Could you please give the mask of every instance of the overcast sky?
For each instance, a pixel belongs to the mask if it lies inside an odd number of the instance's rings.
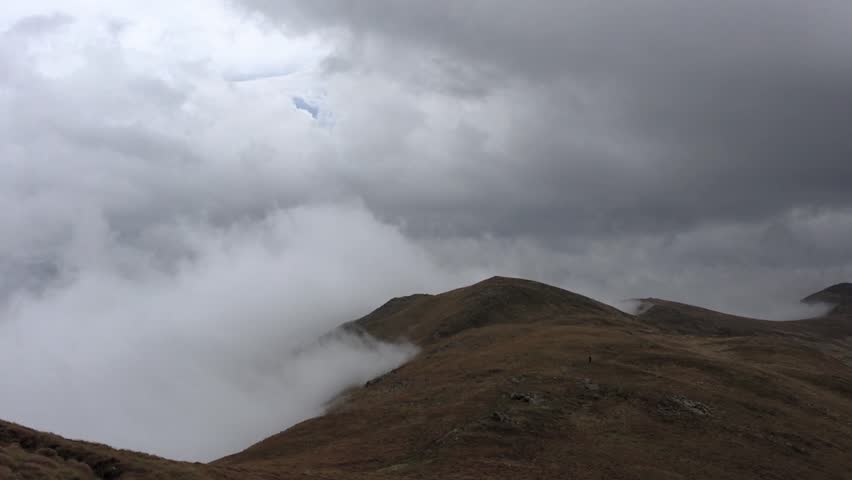
[[[525,276],[612,302],[633,297],[656,296],[773,320],[807,316],[796,300],[831,284],[852,279],[852,4],[845,0],[598,1],[202,0],[33,0],[0,4],[0,388],[0,416],[33,426],[181,458],[212,459],[319,411],[337,389],[393,367],[413,352],[407,347],[362,345],[344,338],[303,350],[317,336],[397,295],[450,289],[495,274]],[[199,440],[236,430],[232,441],[211,445]],[[196,404],[198,397],[222,399]]]

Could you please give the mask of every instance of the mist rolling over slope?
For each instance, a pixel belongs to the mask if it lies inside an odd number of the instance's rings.
[[[534,463],[559,447],[541,439],[581,440],[617,416],[626,434],[612,442],[646,441],[643,431],[691,442],[686,416],[660,417],[657,401],[677,411],[680,397],[734,412],[697,425],[718,436],[710,451],[744,434],[756,457],[772,459],[780,437],[824,462],[834,461],[847,431],[838,430],[830,447],[792,430],[775,430],[764,415],[779,414],[797,428],[819,428],[846,410],[848,351],[846,284],[852,277],[852,136],[852,64],[849,2],[723,1],[699,5],[667,0],[616,5],[570,0],[518,2],[230,0],[34,0],[0,5],[0,420],[24,425],[0,429],[0,478],[22,465],[59,462],[100,478],[144,478],[163,465],[176,478],[238,478],[241,467],[271,478],[349,473],[367,478],[455,471],[443,448],[461,437],[459,452],[486,459],[476,467],[506,475],[513,462],[581,478],[583,471]],[[58,439],[26,428],[187,461],[220,461],[205,469]],[[587,341],[607,361],[587,375],[576,369],[586,347],[559,349],[545,334],[575,346]],[[502,402],[514,393],[552,398],[557,390],[571,401],[520,401],[532,410],[514,418]],[[441,420],[405,423],[409,405],[421,405]],[[514,435],[542,448],[505,452],[500,441]],[[595,374],[612,390],[594,393],[582,385]],[[590,451],[593,472],[607,474],[605,459]],[[379,306],[372,329],[353,322]],[[529,392],[505,385],[530,373]],[[515,365],[484,366],[505,353]],[[709,469],[687,467],[666,472],[685,476]],[[374,448],[375,458],[356,456],[358,445]],[[383,428],[398,435],[375,447]],[[487,423],[495,412],[518,421]],[[566,430],[553,431],[536,422],[544,418]],[[744,431],[727,428],[735,421],[753,422]],[[645,465],[630,474],[653,476],[653,467]],[[787,472],[814,473],[797,462]]]
[[[153,267],[146,259],[147,251],[130,251],[126,245],[101,245],[86,258],[67,259],[53,284],[39,293],[18,292],[5,302],[0,323],[0,358],[5,366],[0,404],[6,418],[72,436],[184,459],[210,460],[231,452],[264,435],[321,412],[324,404],[346,386],[360,383],[398,365],[414,352],[413,347],[366,344],[356,338],[335,337],[315,345],[315,340],[349,318],[350,312],[377,296],[406,284],[423,284],[398,266],[416,264],[416,253],[403,244],[394,231],[372,224],[368,214],[352,212],[346,219],[338,219],[332,209],[289,212],[226,231],[181,228],[169,239],[184,241],[185,255],[167,269]],[[354,233],[340,246],[328,234],[359,217],[358,228],[375,229],[367,234],[369,246]],[[377,273],[375,280],[359,279],[361,270]]]

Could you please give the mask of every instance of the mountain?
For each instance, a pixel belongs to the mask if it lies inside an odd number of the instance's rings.
[[[804,298],[802,301],[806,303],[815,303],[819,302],[840,305],[847,305],[852,303],[852,283],[840,283],[827,288],[821,291]]]
[[[841,317],[852,317],[852,283],[840,283],[827,288],[821,291],[804,298],[802,301],[809,304],[818,303],[833,305],[833,308],[829,315]]]
[[[70,440],[0,422],[0,478],[50,478],[46,475],[75,468],[80,478],[351,479],[419,478],[734,479],[848,479],[852,467],[852,318],[842,307],[821,318],[791,322],[773,322],[733,316],[670,301],[646,299],[639,315],[631,315],[589,298],[533,281],[498,277],[438,295],[415,295],[393,299],[364,317],[341,326],[346,331],[387,340],[411,341],[422,349],[415,358],[395,370],[343,393],[322,417],[312,418],[209,465],[182,463]],[[844,306],[846,287],[835,286],[804,299]],[[39,474],[11,476],[12,469]]]

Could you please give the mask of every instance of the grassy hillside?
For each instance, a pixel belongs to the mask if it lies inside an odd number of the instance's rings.
[[[641,315],[632,316],[585,297],[540,283],[500,277],[438,295],[417,295],[395,299],[343,328],[387,340],[410,340],[422,348],[420,354],[402,367],[344,393],[325,415],[304,422],[210,465],[187,464],[71,441],[5,424],[0,431],[0,478],[14,470],[75,471],[79,478],[264,478],[369,479],[402,478],[751,479],[846,479],[852,470],[852,349],[845,306],[820,319],[780,323],[741,318],[671,302],[651,299]],[[841,295],[832,301],[843,306],[849,300]]]

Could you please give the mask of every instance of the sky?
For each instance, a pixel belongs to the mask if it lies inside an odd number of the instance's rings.
[[[445,291],[498,273],[543,281],[615,304],[625,299],[654,296],[777,321],[814,315],[797,300],[832,284],[852,279],[852,49],[852,4],[844,0],[758,0],[602,2],[583,0],[491,1],[195,0],[33,0],[0,4],[0,369],[0,417],[50,431],[183,459],[210,461],[320,412],[336,393],[396,366],[415,353],[413,347],[321,335],[401,294]]]

